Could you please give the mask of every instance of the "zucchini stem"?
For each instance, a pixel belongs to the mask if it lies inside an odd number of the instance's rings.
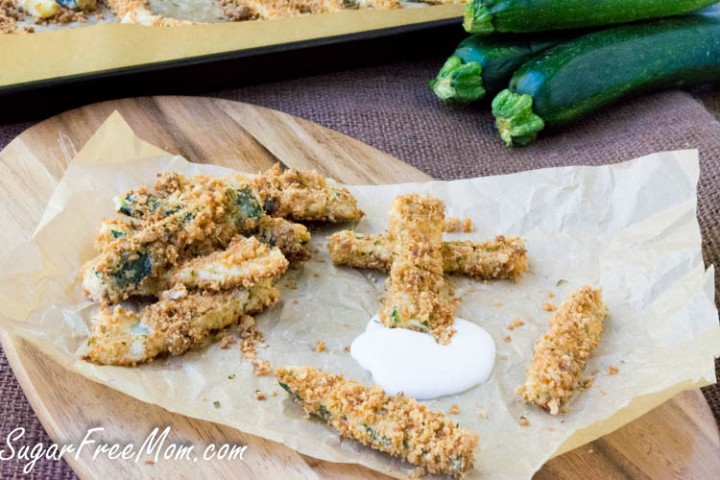
[[[536,139],[537,135],[545,126],[543,119],[534,113],[532,109],[533,99],[530,95],[514,93],[506,88],[496,96],[492,103],[492,112],[496,119],[496,126],[503,141],[509,146],[524,146],[530,144]]]
[[[463,26],[467,32],[477,34],[490,34],[496,31],[492,21],[492,14],[484,4],[482,0],[473,0],[466,4],[464,15]]]
[[[483,86],[482,75],[482,66],[476,62],[472,62],[464,63],[459,57],[452,55],[445,63],[435,79],[430,82],[430,86],[435,94],[445,103],[469,103],[480,99],[484,97],[486,92]]]

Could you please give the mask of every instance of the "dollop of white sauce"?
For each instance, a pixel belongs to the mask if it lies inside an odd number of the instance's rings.
[[[427,400],[462,392],[487,380],[492,372],[496,355],[496,346],[490,334],[478,325],[456,317],[455,326],[457,331],[448,345],[439,345],[431,335],[401,328],[388,328],[382,325],[377,315],[370,320],[365,331],[351,343],[351,355],[361,366],[372,373],[374,381],[388,393],[393,395],[402,391],[405,395],[421,400]]]

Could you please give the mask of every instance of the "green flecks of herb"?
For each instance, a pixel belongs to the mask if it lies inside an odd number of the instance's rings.
[[[228,380],[232,380],[236,378],[236,373],[235,375],[234,373],[227,376]]]
[[[213,406],[217,409],[221,408],[221,402],[217,400],[213,402]]]
[[[111,230],[111,234],[114,239],[115,239],[127,236],[126,235],[126,233],[118,230]]]

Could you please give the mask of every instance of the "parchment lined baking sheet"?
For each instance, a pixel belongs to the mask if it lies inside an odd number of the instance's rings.
[[[720,332],[714,300],[713,267],[706,271],[702,262],[699,227],[695,215],[698,163],[696,150],[660,153],[613,166],[557,168],[450,182],[350,187],[368,216],[354,228],[376,234],[387,227],[387,209],[394,195],[411,191],[432,193],[446,200],[449,216],[471,216],[478,231],[449,237],[483,240],[498,234],[519,234],[526,238],[531,271],[517,283],[453,279],[463,300],[459,315],[488,329],[498,345],[498,360],[490,382],[463,393],[429,402],[432,408],[445,411],[454,403],[460,406],[457,422],[480,433],[481,447],[471,478],[528,478],[551,456],[593,439],[632,420],[682,389],[695,388],[715,381],[713,357],[720,354]],[[398,477],[409,473],[408,466],[348,441],[342,441],[322,423],[305,420],[301,408],[289,401],[271,377],[255,377],[237,347],[224,350],[214,344],[179,357],[136,368],[100,367],[76,359],[83,348],[94,306],[83,298],[78,277],[80,265],[94,254],[92,244],[98,220],[113,213],[112,196],[140,184],[152,184],[157,171],[223,174],[227,169],[188,163],[138,139],[118,114],[112,115],[77,156],[56,189],[34,238],[14,252],[0,271],[0,326],[29,339],[65,367],[137,398],[186,415],[218,422],[284,443],[302,452],[329,461],[357,462]],[[376,310],[384,276],[331,265],[323,242],[332,229],[314,231],[313,244],[319,250],[312,260],[289,273],[282,282],[282,303],[256,318],[268,344],[258,354],[275,365],[310,364],[369,383],[371,379],[344,350]],[[566,294],[587,283],[601,285],[610,314],[600,345],[588,364],[586,374],[596,373],[593,386],[576,397],[567,416],[553,417],[521,402],[514,392],[531,357],[533,341],[544,332],[551,314],[541,309],[551,290],[558,304]],[[510,332],[505,327],[518,316],[526,325]],[[313,352],[316,340],[326,341],[327,352]],[[256,401],[255,390],[279,395]],[[620,368],[617,375],[607,375],[610,365]],[[526,428],[518,424],[521,415],[531,422]],[[513,341],[502,341],[509,332]]]
[[[438,5],[425,8],[412,8],[396,10],[357,10],[264,21],[253,21],[182,26],[169,28],[122,24],[99,24],[78,28],[70,28],[25,35],[9,34],[0,37],[0,88],[54,79],[85,75],[138,66],[281,45],[291,46],[305,42],[353,34],[367,33],[395,27],[418,25],[456,18],[460,30],[463,5]]]

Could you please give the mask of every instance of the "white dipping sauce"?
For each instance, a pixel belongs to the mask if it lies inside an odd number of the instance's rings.
[[[455,319],[455,327],[457,331],[448,345],[439,345],[431,335],[401,328],[387,328],[382,325],[377,314],[369,322],[365,332],[356,338],[351,344],[351,355],[362,367],[371,372],[375,382],[390,394],[396,394],[402,391],[407,396],[422,400],[427,400],[462,392],[487,380],[493,369],[496,353],[495,343],[487,331],[471,322],[461,319]]]

